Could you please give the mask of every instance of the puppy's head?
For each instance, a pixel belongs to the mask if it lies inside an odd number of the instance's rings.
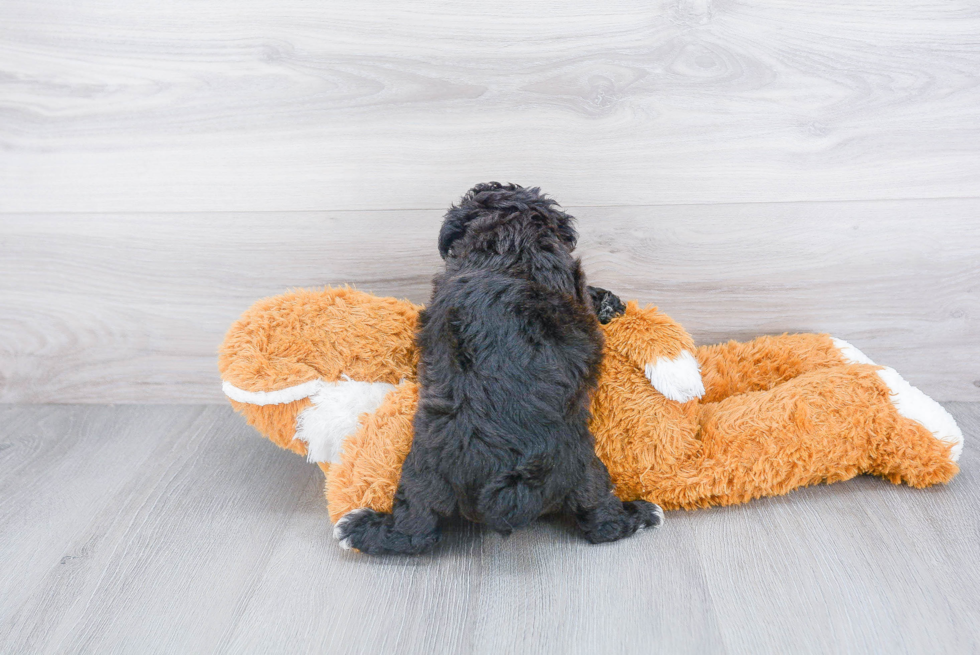
[[[465,194],[457,205],[453,205],[446,214],[439,238],[439,250],[443,260],[454,253],[458,246],[507,224],[518,223],[521,229],[528,228],[553,235],[556,241],[569,251],[573,250],[577,241],[577,234],[574,228],[574,218],[559,209],[556,201],[545,196],[538,187],[526,188],[519,185],[490,182],[476,185]]]

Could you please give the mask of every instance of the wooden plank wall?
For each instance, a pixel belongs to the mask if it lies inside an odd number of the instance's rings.
[[[442,210],[475,182],[498,179],[542,186],[580,218],[582,254],[592,279],[628,297],[659,304],[703,342],[785,331],[828,331],[849,340],[941,400],[980,400],[980,6],[966,0],[809,2],[802,0],[493,2],[344,3],[333,0],[87,1],[8,0],[0,5],[0,402],[222,402],[213,358],[227,325],[255,299],[290,287],[345,283],[422,302],[439,260],[433,245]]]

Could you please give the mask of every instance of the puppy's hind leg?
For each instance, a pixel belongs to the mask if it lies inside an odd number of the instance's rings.
[[[593,456],[581,486],[573,491],[566,500],[566,507],[574,516],[578,526],[587,540],[593,543],[611,542],[627,537],[644,528],[661,526],[664,519],[663,511],[658,505],[645,501],[621,501],[614,495],[607,469],[598,456]]]
[[[441,535],[439,525],[440,515],[450,514],[456,503],[449,486],[433,476],[422,476],[415,472],[411,451],[403,467],[401,481],[395,495],[392,513],[381,513],[368,508],[353,510],[339,519],[334,528],[334,535],[345,549],[353,548],[369,554],[419,554],[429,550],[436,545]]]
[[[334,534],[344,549],[356,549],[369,554],[420,554],[430,549],[439,541],[440,533],[437,515],[431,511],[414,512],[404,504],[398,504],[397,496],[392,514],[381,513],[368,508],[354,510],[343,516],[335,525]]]

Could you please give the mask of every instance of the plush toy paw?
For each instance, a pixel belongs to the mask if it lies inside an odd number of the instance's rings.
[[[958,461],[963,449],[964,437],[955,420],[944,407],[917,388],[911,385],[892,368],[885,367],[878,370],[878,374],[887,385],[891,393],[891,400],[899,414],[924,426],[934,437],[950,446],[950,459],[954,462]]]
[[[900,415],[919,423],[932,433],[934,437],[950,445],[950,460],[957,462],[962,452],[964,439],[962,432],[953,418],[944,407],[908,382],[891,367],[883,367],[876,371],[889,388],[892,402]],[[841,339],[833,338],[833,342],[845,360],[850,363],[875,365],[874,361],[850,343]]]
[[[630,536],[643,529],[660,527],[664,521],[664,511],[657,505],[646,501],[638,500],[636,501],[626,501],[613,508],[594,515],[586,522],[580,522],[580,526],[586,539],[594,544],[616,541]]]
[[[685,402],[704,396],[705,390],[698,361],[690,351],[684,350],[676,357],[672,359],[661,357],[654,362],[647,364],[645,368],[645,374],[655,388],[668,399],[680,402]]]

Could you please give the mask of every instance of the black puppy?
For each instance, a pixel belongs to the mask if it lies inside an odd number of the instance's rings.
[[[620,300],[606,291],[588,288],[579,261],[571,256],[577,239],[572,219],[535,188],[489,183],[475,186],[446,215],[439,238],[439,250],[446,263],[445,271],[434,278],[432,300],[419,318],[419,405],[414,420],[414,441],[403,467],[391,515],[365,509],[353,511],[339,521],[334,532],[344,546],[370,553],[421,553],[439,541],[439,520],[456,512],[506,534],[551,511],[570,511],[587,540],[596,543],[622,539],[642,528],[661,524],[664,515],[658,506],[644,501],[622,502],[613,494],[608,471],[596,454],[589,427],[591,390],[596,386],[603,342],[596,311],[607,320],[624,311]]]

